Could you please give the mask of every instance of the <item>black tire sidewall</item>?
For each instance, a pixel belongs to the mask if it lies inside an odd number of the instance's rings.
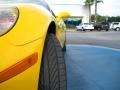
[[[62,49],[59,42],[55,36],[56,35],[50,34],[48,34],[46,38],[45,44],[43,52],[42,62],[41,67],[41,72],[39,82],[40,82],[39,85],[39,90],[42,90],[40,89],[45,90],[65,90],[67,89],[66,78],[66,74],[65,63],[63,54]],[[42,84],[42,88],[41,86]],[[44,81],[41,81],[42,80]]]

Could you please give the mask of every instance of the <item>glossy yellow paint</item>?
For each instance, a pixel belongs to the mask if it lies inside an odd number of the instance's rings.
[[[19,16],[18,20],[16,24],[12,29],[12,30],[0,38],[0,72],[16,63],[35,52],[38,52],[39,56],[38,61],[35,65],[25,71],[14,77],[2,83],[0,83],[0,90],[37,90],[38,86],[38,82],[40,67],[41,60],[42,56],[42,52],[46,35],[47,30],[49,25],[52,20],[53,17],[52,16],[47,10],[42,7],[35,5],[28,5],[24,4],[20,4],[16,6],[19,10]]]
[[[64,30],[62,28],[64,28],[64,26],[62,27],[61,22],[58,22],[56,18],[51,15],[51,13],[49,12],[44,8],[40,6],[32,4],[15,4],[10,6],[16,6],[19,10],[19,17],[14,27],[6,34],[0,37],[0,72],[4,71],[7,67],[8,68],[16,63],[20,61],[26,57],[34,53],[35,52],[37,52],[39,56],[38,55],[38,60],[36,64],[31,67],[18,75],[4,82],[0,83],[0,90],[37,90],[38,88],[38,83],[40,70],[42,54],[43,49],[46,36],[48,28],[51,22],[53,21],[55,22],[57,27],[56,34],[57,37],[61,43],[62,47],[65,39],[61,38],[63,37]],[[4,6],[6,5],[2,5],[0,6]]]
[[[58,22],[62,19],[65,19],[70,17],[70,13],[65,11],[64,11],[60,13],[59,14],[57,18],[57,22]]]
[[[56,36],[61,43],[61,46],[64,47],[65,39],[65,34],[66,28],[64,23],[61,19],[58,23],[57,21],[57,29]]]
[[[38,52],[39,56],[37,63],[33,66],[23,72],[16,76],[0,84],[0,90],[28,90],[26,89],[33,90],[37,90],[38,81],[39,75],[39,71],[41,60],[41,58],[43,46],[44,43],[42,42],[45,41],[41,39],[39,40],[34,42],[23,46],[16,46],[10,47],[11,49],[12,50],[8,49],[10,50],[6,50],[6,58],[4,57],[5,58],[4,61],[5,61],[12,65],[13,62],[13,64],[15,63],[23,59],[27,56],[32,54],[34,52]],[[2,58],[1,61],[2,63]],[[17,59],[18,61],[16,61]],[[4,65],[3,63],[2,65]],[[7,52],[8,51],[10,52]]]
[[[60,12],[56,19],[57,26],[57,30],[56,35],[58,39],[61,43],[61,45],[63,48],[65,44],[66,34],[66,27],[63,21],[63,19],[69,18],[70,17],[70,13],[69,13],[65,11],[64,12]]]

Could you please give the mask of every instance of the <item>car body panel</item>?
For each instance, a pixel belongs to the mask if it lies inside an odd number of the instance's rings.
[[[109,30],[109,26],[108,22],[100,22],[102,23],[98,23],[94,26],[95,28],[95,30],[107,30],[108,31]]]
[[[11,39],[9,41],[14,44],[17,45],[23,45],[27,43],[31,42],[40,38],[44,36],[44,35],[47,31],[50,21],[50,20],[52,17],[52,16],[49,12],[42,7],[35,5],[29,4],[31,5],[21,5],[17,6],[19,10],[19,18],[14,28],[9,33],[10,36],[7,38]],[[33,16],[38,16],[33,18],[32,18]],[[51,15],[51,17],[49,16]]]
[[[112,22],[110,26],[110,29],[115,30],[118,28],[120,29],[120,22]]]
[[[57,30],[56,35],[58,39],[61,43],[61,46],[64,47],[64,45],[66,37],[66,28],[64,23],[63,20],[58,21],[60,22],[56,22],[58,23],[56,29],[57,27],[58,32]],[[61,35],[61,33],[62,33],[62,34]],[[63,37],[64,37],[64,38],[63,39]]]
[[[65,35],[64,37],[65,31],[62,29],[65,28],[62,22],[57,22],[54,16],[48,11],[43,7],[35,4],[10,4],[10,6],[16,6],[19,10],[19,17],[14,27],[6,34],[0,37],[0,59],[0,76],[5,69],[10,67],[15,64],[23,60],[23,59],[36,52],[38,53],[38,59],[36,63],[32,66],[26,70],[19,74],[11,78],[10,79],[0,83],[0,90],[38,90],[38,84],[40,69],[41,65],[42,53],[46,36],[50,23],[53,22],[56,24],[56,35],[61,44],[62,48],[63,47],[64,41]],[[1,5],[4,6],[9,6],[9,4],[5,5]]]
[[[86,23],[82,23],[84,24],[80,24],[79,26],[76,26],[77,30],[94,30],[94,28],[93,24]]]

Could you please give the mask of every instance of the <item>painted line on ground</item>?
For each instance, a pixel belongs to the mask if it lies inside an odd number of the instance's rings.
[[[99,48],[111,50],[118,51],[120,51],[120,49],[113,48],[102,46],[97,45],[93,45],[81,44],[82,45],[78,44],[67,44],[67,46],[71,46],[82,47],[88,47]]]

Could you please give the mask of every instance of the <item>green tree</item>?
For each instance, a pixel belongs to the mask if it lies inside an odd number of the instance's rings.
[[[96,20],[98,21],[96,22],[105,22],[107,17],[109,16],[102,16],[97,14]],[[95,15],[92,15],[91,17],[91,21],[94,22],[95,20]]]
[[[114,22],[120,22],[120,16],[111,16],[113,17],[108,17],[108,21],[109,23]]]

